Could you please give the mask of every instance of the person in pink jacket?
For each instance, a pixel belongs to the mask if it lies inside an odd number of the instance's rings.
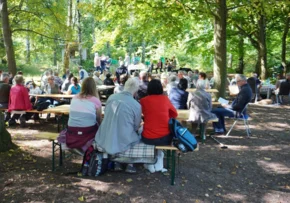
[[[22,75],[16,75],[14,79],[16,84],[10,90],[9,102],[8,107],[8,112],[10,112],[16,110],[20,111],[22,110],[26,111],[27,110],[31,110],[32,108],[32,104],[30,103],[29,96],[27,88],[23,85],[23,82],[24,80]],[[31,113],[25,113],[27,114],[23,114],[20,118],[21,127],[23,127],[25,126],[25,122],[30,119],[33,114]],[[17,122],[15,120],[19,118],[19,114],[14,114],[10,120],[8,121],[9,125],[13,125]]]

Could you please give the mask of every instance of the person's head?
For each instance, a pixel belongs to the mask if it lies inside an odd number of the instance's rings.
[[[97,91],[96,84],[93,78],[92,77],[88,77],[84,79],[82,83],[81,90],[80,94],[79,94],[81,98],[85,98],[89,96],[94,96],[98,98],[99,98],[98,92]]]
[[[15,82],[18,86],[19,85],[23,84],[24,80],[22,75],[18,75],[18,73],[15,77]]]
[[[120,84],[124,85],[128,79],[128,75],[126,74],[122,74],[120,77]]]
[[[188,82],[187,79],[183,78],[181,78],[179,82],[177,87],[180,89],[185,91],[186,90],[188,86]]]
[[[4,72],[3,74],[2,72],[2,80],[3,82],[8,84],[9,82],[9,78],[10,78],[9,74]]]
[[[199,79],[205,80],[206,78],[206,73],[202,72],[200,72],[199,75]]]
[[[23,72],[22,71],[18,71],[17,74],[18,75],[23,75]]]
[[[54,84],[54,76],[49,76],[47,79],[49,84],[51,85]]]
[[[100,75],[101,74],[97,71],[94,71],[93,74],[94,76],[99,77]]]
[[[173,74],[171,75],[170,76],[168,80],[170,80],[167,82],[171,83],[176,82],[177,78],[177,76]]]
[[[204,90],[206,87],[206,85],[205,80],[198,80],[196,84],[196,89],[200,90]]]
[[[71,81],[71,80],[74,76],[71,72],[68,77],[68,80]]]
[[[252,77],[257,78],[258,76],[258,74],[257,73],[253,73],[252,76]]]
[[[183,78],[183,71],[178,71],[178,77],[179,79]]]
[[[146,81],[147,79],[148,74],[147,73],[146,71],[141,71],[140,74],[140,78],[142,81]]]
[[[240,74],[236,74],[235,77],[236,82],[239,87],[247,83],[247,79],[244,75]]]
[[[289,80],[290,80],[290,73],[287,73],[286,75],[286,79]]]
[[[54,72],[54,76],[59,76],[58,72]]]
[[[162,95],[163,93],[163,87],[160,80],[156,79],[152,79],[148,84],[147,93],[149,95]]]
[[[138,71],[134,71],[133,73],[133,77],[135,77],[139,78],[139,72]]]
[[[198,75],[199,74],[199,70],[197,69],[195,69],[194,72],[195,75]]]
[[[106,75],[105,75],[108,80],[111,76],[111,74],[110,73],[106,73]]]
[[[126,82],[124,86],[124,91],[130,92],[133,95],[135,95],[137,92],[139,88],[139,81],[135,78],[129,78]]]
[[[78,83],[78,79],[76,77],[72,77],[70,81],[71,81],[71,84],[77,85]]]
[[[188,71],[188,76],[191,77],[193,76],[193,72],[192,71]]]

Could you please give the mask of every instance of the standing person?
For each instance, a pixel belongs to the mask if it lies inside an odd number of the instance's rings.
[[[161,70],[159,71],[162,72],[163,72],[163,62],[161,60],[160,58],[157,64],[157,69]],[[157,73],[157,70],[156,71]]]
[[[111,95],[106,102],[106,106],[104,114],[104,118],[95,137],[95,141],[98,147],[100,147],[105,152],[111,155],[117,154],[123,152],[127,150],[136,144],[140,142],[140,137],[137,132],[141,124],[141,106],[133,97],[137,91],[139,85],[137,80],[131,78],[126,81],[123,92]],[[132,173],[136,172],[136,170],[131,163],[126,167],[126,172]],[[115,170],[121,170],[121,167],[119,163],[115,163]]]
[[[213,125],[214,130],[213,134],[223,134],[226,132],[224,118],[226,116],[230,117],[234,117],[236,112],[241,113],[247,104],[251,101],[252,95],[252,91],[249,85],[245,76],[241,74],[238,74],[235,76],[236,80],[238,87],[239,85],[240,91],[234,101],[233,101],[231,105],[223,105],[223,108],[217,108],[212,110],[212,113],[216,114],[219,120],[218,122],[214,122]]]
[[[85,78],[89,77],[89,75],[87,71],[80,66],[78,67],[79,73],[80,83],[82,83],[82,82]]]
[[[106,70],[106,57],[103,53],[100,59],[101,72],[104,72],[102,71]]]
[[[70,148],[74,148],[82,150],[83,153],[91,146],[100,124],[101,124],[102,112],[102,105],[99,98],[94,80],[90,76],[83,81],[82,85],[81,92],[77,95],[71,100],[70,110],[67,131],[63,140],[59,137],[60,143],[65,143]]]
[[[99,57],[98,53],[95,53],[94,60],[94,66],[96,71],[101,71],[100,57]]]
[[[119,68],[120,67],[124,65],[124,60],[123,62],[122,57],[119,57],[118,64]]]
[[[126,55],[124,59],[124,64],[127,68],[130,64],[130,57],[128,53],[126,53]]]
[[[177,65],[177,61],[175,56],[173,56],[171,61],[172,61],[171,65],[172,63],[172,69],[176,69]]]
[[[116,70],[115,74],[117,78],[117,82],[120,83],[120,76],[124,74],[128,75],[128,70],[126,66],[124,65],[121,66],[116,69]]]
[[[75,95],[79,93],[81,89],[80,84],[79,86],[78,79],[76,77],[72,77],[71,80],[71,84],[68,89],[67,94],[70,95]]]
[[[112,60],[109,55],[106,57],[106,68],[108,72],[110,69],[111,63],[112,65]]]

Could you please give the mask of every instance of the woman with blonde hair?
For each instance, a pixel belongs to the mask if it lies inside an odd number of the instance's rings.
[[[83,81],[80,93],[75,96],[71,101],[69,117],[67,132],[65,134],[65,140],[63,137],[59,137],[59,141],[62,143],[66,143],[67,147],[72,148],[80,149],[84,152],[90,147],[101,122],[102,110],[102,105],[99,99],[96,87],[96,83],[92,77],[88,77]]]

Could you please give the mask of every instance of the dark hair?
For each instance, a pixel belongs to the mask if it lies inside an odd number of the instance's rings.
[[[120,84],[123,84],[123,86],[128,79],[128,75],[126,74],[122,74],[120,77]]]
[[[110,78],[111,76],[110,72],[109,74],[108,72],[106,75],[106,78]]]
[[[162,95],[163,93],[163,88],[160,80],[154,79],[152,79],[149,83],[148,85],[147,92],[148,95]]]
[[[202,78],[206,79],[207,75],[206,77],[206,73],[202,72],[199,73],[199,74]]]
[[[178,88],[185,91],[186,90],[188,86],[188,82],[187,79],[183,78],[181,78],[178,84]]]
[[[78,79],[76,77],[72,77],[72,79],[76,86],[77,86],[78,82]]]
[[[74,76],[71,72],[68,77],[68,78],[70,82],[71,78],[75,77]]]

